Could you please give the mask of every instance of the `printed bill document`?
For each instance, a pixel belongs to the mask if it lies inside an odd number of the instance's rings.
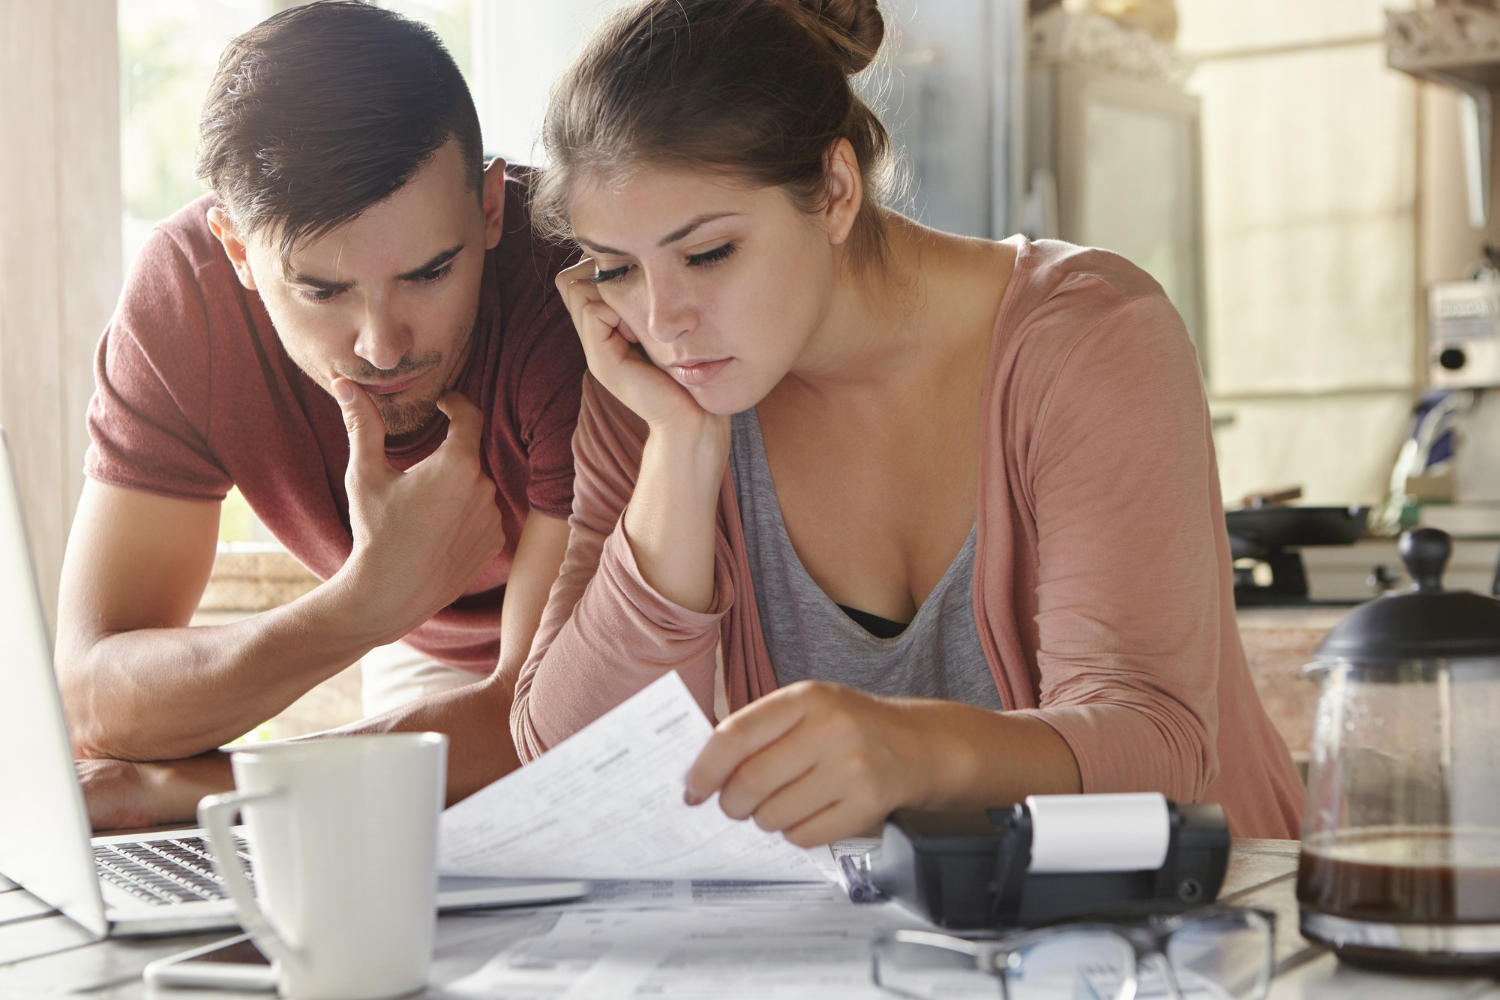
[[[692,808],[683,801],[686,773],[712,734],[712,727],[676,672],[669,672],[632,698],[521,769],[497,781],[441,814],[439,864],[442,874],[515,878],[698,879],[824,882],[826,877],[809,853],[747,821],[729,819],[714,799]]]

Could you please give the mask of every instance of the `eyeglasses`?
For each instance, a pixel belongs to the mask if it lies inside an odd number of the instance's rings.
[[[1264,1000],[1272,971],[1274,915],[1261,910],[1209,907],[1174,916],[1154,917],[1138,925],[1076,923],[1023,932],[996,939],[973,940],[936,932],[905,930],[879,936],[872,946],[872,976],[877,986],[893,994],[920,1000],[955,1000],[984,997],[1006,1000],[1145,1000],[1148,996],[1181,1000]]]

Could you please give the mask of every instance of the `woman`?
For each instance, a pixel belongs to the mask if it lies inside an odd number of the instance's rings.
[[[523,760],[547,750],[672,668],[721,724],[686,778],[690,804],[717,794],[724,811],[809,846],[874,828],[894,807],[995,806],[1035,793],[1158,790],[1179,801],[1221,801],[1236,835],[1295,837],[1302,788],[1251,684],[1234,623],[1230,563],[1206,408],[1194,352],[1178,316],[1151,278],[1115,255],[1054,242],[982,241],[935,232],[880,207],[877,194],[888,136],[846,80],[873,58],[885,30],[874,0],[644,0],[604,26],[555,92],[543,136],[553,167],[536,199],[536,217],[577,241],[586,259],[559,277],[591,368],[575,442],[576,496],[568,553],[516,691],[511,723]]]

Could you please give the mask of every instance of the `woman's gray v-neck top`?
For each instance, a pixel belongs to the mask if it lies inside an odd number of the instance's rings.
[[[878,695],[940,698],[997,710],[1003,705],[979,640],[973,612],[972,584],[977,532],[972,529],[956,558],[903,632],[892,638],[878,638],[854,621],[812,580],[790,543],[769,469],[756,413],[753,408],[732,417],[731,465],[761,627],[778,683],[783,687],[805,678],[835,683]]]

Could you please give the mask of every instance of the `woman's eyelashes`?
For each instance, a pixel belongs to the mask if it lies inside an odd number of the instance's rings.
[[[688,255],[686,259],[689,267],[707,267],[722,262],[733,254],[737,249],[737,244],[730,242],[710,250],[697,254]],[[632,269],[633,265],[624,265],[613,268],[596,270],[589,280],[596,284],[602,284],[623,279]]]
[[[453,271],[453,264],[451,260],[448,262],[433,270],[416,275],[412,280],[417,283],[422,284],[429,284],[434,283],[448,276]]]
[[[596,284],[601,284],[618,280],[626,275],[630,269],[630,265],[624,265],[619,267],[607,269],[596,269],[595,274],[588,279]]]
[[[688,256],[688,265],[697,267],[708,266],[721,262],[733,254],[737,249],[737,244],[729,242],[714,249],[698,254]]]

